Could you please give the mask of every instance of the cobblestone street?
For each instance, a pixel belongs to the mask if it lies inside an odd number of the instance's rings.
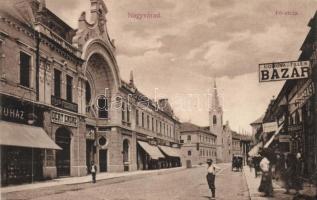
[[[157,200],[199,200],[208,199],[211,195],[206,180],[206,166],[191,168],[161,175],[152,175],[144,177],[129,177],[122,179],[114,179],[111,181],[99,181],[96,185],[90,184],[83,184],[75,186],[69,186],[45,188],[39,190],[11,193],[4,197],[6,199],[32,199],[43,200],[49,199],[53,200],[72,199],[122,200],[144,200],[148,199]],[[216,178],[216,195],[217,199],[222,199],[226,200],[231,199],[238,199],[240,200],[249,199],[248,191],[245,179],[242,172],[232,172],[230,164],[222,164],[219,166],[223,169],[218,174]]]

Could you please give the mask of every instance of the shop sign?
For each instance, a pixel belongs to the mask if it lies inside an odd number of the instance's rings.
[[[21,110],[17,108],[8,107],[4,106],[0,106],[0,117],[1,119],[5,118],[15,120],[24,121],[25,119],[25,111],[23,110]]]
[[[302,130],[302,125],[300,124],[298,125],[289,125],[287,130],[288,130],[289,133],[296,132],[298,132]]]
[[[309,78],[311,68],[310,61],[290,61],[288,62],[268,63],[263,64],[259,64],[259,82],[280,81],[282,80],[297,79]]]
[[[297,96],[296,97],[295,103],[297,106],[298,107],[302,107],[309,98],[314,94],[315,90],[314,85],[312,81],[311,80],[308,84],[302,91],[298,92]]]
[[[263,126],[263,132],[265,133],[274,132],[278,129],[278,125],[277,122],[268,122],[270,123],[265,123],[261,126]]]
[[[279,136],[278,140],[279,138],[279,142],[290,142],[290,135],[279,135]]]
[[[42,126],[43,118],[43,111],[39,109],[35,106],[29,102],[24,102],[14,99],[16,98],[7,97],[3,95],[0,95],[0,119],[2,120],[19,123],[27,124],[37,126]]]
[[[75,127],[79,126],[78,125],[78,119],[77,117],[66,114],[60,112],[52,111],[51,114],[51,121],[54,123],[70,126]]]
[[[53,96],[51,96],[51,104],[54,106],[68,110],[74,112],[78,112],[78,105],[74,103],[66,101],[66,100]]]

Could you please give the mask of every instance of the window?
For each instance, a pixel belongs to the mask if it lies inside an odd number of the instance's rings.
[[[102,96],[99,98],[98,99],[97,103],[98,107],[98,114],[99,118],[108,118],[108,99],[106,97]]]
[[[142,111],[142,122],[141,120],[142,124],[143,129],[144,127],[144,113]]]
[[[139,110],[136,110],[136,124],[138,127],[139,123]]]
[[[91,89],[90,85],[88,81],[87,80],[85,84],[86,92],[85,90],[86,96],[86,104],[88,105],[91,99]]]
[[[188,156],[191,156],[191,151],[189,151],[187,152]]]
[[[188,135],[187,138],[188,141],[191,141],[191,135]]]
[[[27,87],[30,87],[30,74],[31,60],[31,56],[30,56],[23,52],[20,52],[20,84]]]
[[[150,119],[148,114],[147,117],[147,129],[150,129]]]
[[[152,130],[154,133],[154,118],[152,116]]]
[[[158,132],[158,120],[156,120],[156,132]]]
[[[217,119],[216,115],[213,115],[213,123],[214,125],[217,124]]]
[[[71,76],[67,75],[66,76],[66,99],[70,102],[72,102],[72,86],[73,78]]]
[[[130,107],[127,103],[126,110],[127,108],[127,121],[129,124],[130,120]]]
[[[160,121],[160,128],[159,133],[162,134],[162,123]]]
[[[122,102],[122,108],[121,106],[122,114],[122,121],[125,121],[125,104],[126,103]]]
[[[61,71],[60,71],[56,69],[54,69],[54,96],[60,98],[61,96]]]

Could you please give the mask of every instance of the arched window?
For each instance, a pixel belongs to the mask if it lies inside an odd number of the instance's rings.
[[[91,89],[90,85],[88,81],[87,80],[85,84],[86,94],[86,105],[89,105],[91,98]]]
[[[213,115],[213,123],[214,125],[217,124],[217,119],[216,115]]]

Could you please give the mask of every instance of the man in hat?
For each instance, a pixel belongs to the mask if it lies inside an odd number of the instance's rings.
[[[212,199],[215,199],[215,180],[216,170],[220,170],[220,168],[214,164],[213,165],[213,161],[212,159],[208,159],[207,162],[208,166],[207,171],[208,172],[206,177],[207,179],[208,185],[211,191],[212,195]]]

